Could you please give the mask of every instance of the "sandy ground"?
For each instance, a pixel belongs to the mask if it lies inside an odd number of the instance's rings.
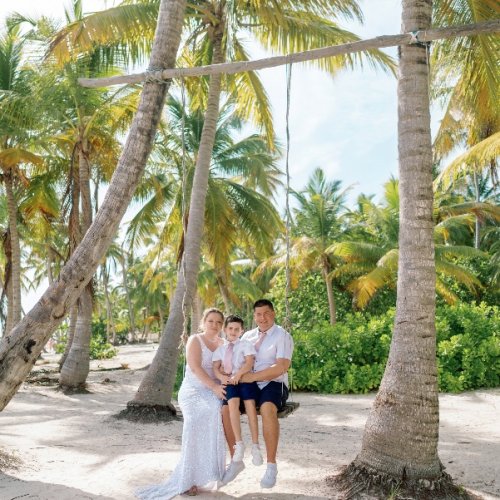
[[[0,416],[0,452],[14,454],[20,461],[18,468],[6,468],[0,453],[0,499],[77,500],[81,499],[122,500],[132,499],[134,490],[139,486],[163,481],[173,469],[179,456],[182,422],[142,425],[112,418],[132,398],[144,371],[137,371],[149,363],[155,353],[156,345],[122,347],[119,357],[111,360],[92,362],[92,369],[119,367],[121,363],[127,364],[129,369],[113,371],[92,371],[89,377],[90,394],[67,396],[52,388],[25,384]],[[325,485],[325,477],[353,459],[360,448],[363,429],[374,395],[336,396],[295,393],[292,399],[301,403],[299,410],[281,422],[281,433],[278,484],[270,491],[260,490],[259,481],[264,469],[253,466],[247,458],[247,467],[235,481],[216,493],[204,493],[198,498],[288,499],[314,499],[335,498],[334,492]],[[449,472],[457,482],[487,499],[500,498],[500,389],[441,396],[440,457]],[[46,356],[48,360],[54,361],[56,357]],[[51,367],[39,365],[34,369]]]

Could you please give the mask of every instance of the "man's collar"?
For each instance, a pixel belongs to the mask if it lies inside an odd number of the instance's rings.
[[[260,334],[262,332],[267,334],[268,335],[273,332],[276,326],[276,323],[273,323],[273,325],[271,327],[264,331],[260,330],[259,326],[258,328],[257,326],[257,333]]]

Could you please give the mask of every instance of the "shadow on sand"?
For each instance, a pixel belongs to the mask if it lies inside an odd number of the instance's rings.
[[[36,481],[26,481],[0,472],[0,499],[7,500],[27,499],[32,500],[63,500],[67,499],[76,500],[117,500],[107,496],[96,495],[74,488],[58,484],[53,484]]]

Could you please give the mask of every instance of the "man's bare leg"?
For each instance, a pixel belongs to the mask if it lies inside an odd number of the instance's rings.
[[[277,415],[277,408],[275,404],[270,402],[264,402],[260,408],[260,412],[262,419],[263,434],[266,448],[267,458],[267,463],[276,463],[276,457],[279,438],[279,423]]]

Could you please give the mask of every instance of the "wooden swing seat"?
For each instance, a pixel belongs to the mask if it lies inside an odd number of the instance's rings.
[[[285,418],[291,414],[297,409],[300,407],[300,403],[291,401],[287,401],[284,407],[279,411],[278,412],[278,418]],[[260,415],[260,411],[258,409],[257,414]],[[244,414],[244,409],[243,407],[243,412],[240,413]],[[240,406],[240,412],[242,408]]]
[[[301,403],[290,401],[285,404],[285,405],[278,413],[278,418],[285,418],[289,415],[293,413],[295,410],[299,408],[300,404]]]

